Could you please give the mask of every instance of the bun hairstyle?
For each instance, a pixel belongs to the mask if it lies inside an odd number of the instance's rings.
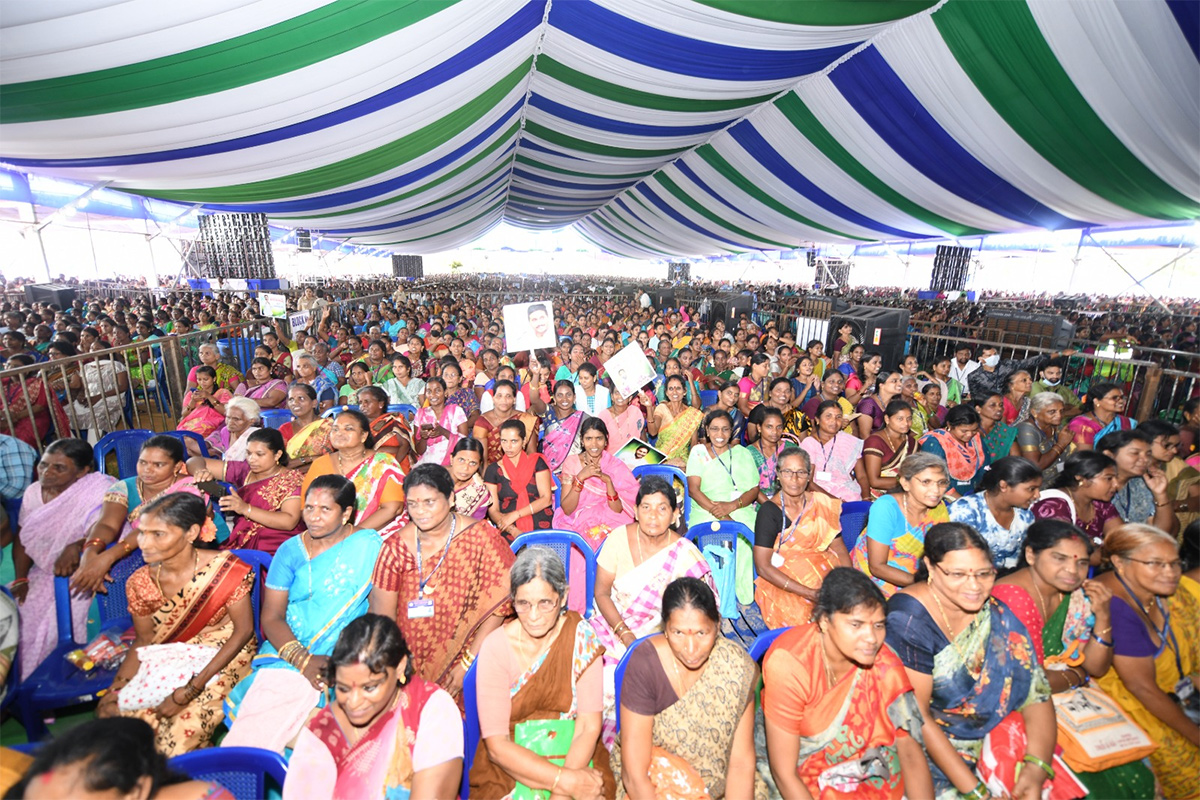
[[[1113,557],[1125,559],[1130,558],[1134,552],[1144,546],[1166,542],[1170,544],[1178,551],[1178,542],[1173,536],[1153,526],[1139,523],[1126,523],[1107,533],[1104,537],[1101,549],[1101,557],[1104,564],[1111,565]]]

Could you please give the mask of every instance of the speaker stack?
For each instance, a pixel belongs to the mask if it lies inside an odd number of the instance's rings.
[[[309,253],[312,249],[312,238],[310,230],[300,229],[296,230],[297,243],[299,252]]]
[[[417,255],[393,254],[392,259],[393,277],[410,278],[422,278],[424,274],[423,271],[423,256]]]
[[[964,291],[966,286],[972,248],[939,245],[936,249],[930,287],[931,291],[941,292],[950,291]]]
[[[690,281],[690,263],[686,262],[669,262],[668,267],[668,280],[674,283],[684,283]]]
[[[203,277],[211,278],[275,279],[275,268],[267,219],[263,213],[217,213],[201,215],[199,219],[199,234],[197,246],[200,250]]]

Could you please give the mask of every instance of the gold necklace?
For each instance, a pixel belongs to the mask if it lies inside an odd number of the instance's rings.
[[[686,690],[678,665],[678,660],[668,646],[671,661],[679,687],[678,697],[682,698],[686,692]]]
[[[946,631],[951,644],[962,659],[965,665],[969,660],[967,654],[960,649],[957,643],[955,634],[940,600],[932,585],[929,585],[929,593],[933,598],[942,618],[942,620],[946,627]]]
[[[828,662],[823,631],[819,630],[820,642],[820,650],[823,664],[826,676],[830,689],[832,689],[836,683],[834,673]]]
[[[155,583],[161,595],[165,601],[167,597],[161,586],[161,571],[164,563],[160,561],[155,574]],[[193,547],[193,551],[194,557],[192,575],[189,580],[194,580],[198,569],[198,550]],[[184,581],[185,585],[189,581]]]
[[[1034,589],[1041,607],[1043,616],[1043,620],[1048,620],[1050,616],[1048,609],[1048,604],[1038,586],[1036,578],[1031,569],[1030,578],[1030,582]],[[1061,601],[1061,592],[1057,592],[1060,596],[1060,603]]]

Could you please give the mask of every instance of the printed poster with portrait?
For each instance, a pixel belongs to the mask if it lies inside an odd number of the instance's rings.
[[[664,463],[667,459],[666,455],[647,442],[633,438],[619,449],[615,456],[627,465],[631,470],[639,466]]]
[[[607,376],[613,381],[614,390],[627,397],[631,396],[643,387],[655,380],[656,372],[639,344],[635,341],[615,353],[604,365]]]
[[[503,315],[506,351],[511,353],[542,349],[554,349],[557,344],[557,339],[552,301],[535,301],[537,302],[505,305],[502,310]]]

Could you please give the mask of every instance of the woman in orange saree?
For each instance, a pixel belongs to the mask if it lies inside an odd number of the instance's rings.
[[[803,624],[809,621],[815,599],[825,577],[836,566],[850,566],[849,554],[840,534],[841,501],[828,495],[809,490],[811,463],[808,452],[789,446],[777,458],[777,473],[780,490],[771,500],[758,506],[755,528],[754,559],[758,574],[754,598],[769,629]]]

